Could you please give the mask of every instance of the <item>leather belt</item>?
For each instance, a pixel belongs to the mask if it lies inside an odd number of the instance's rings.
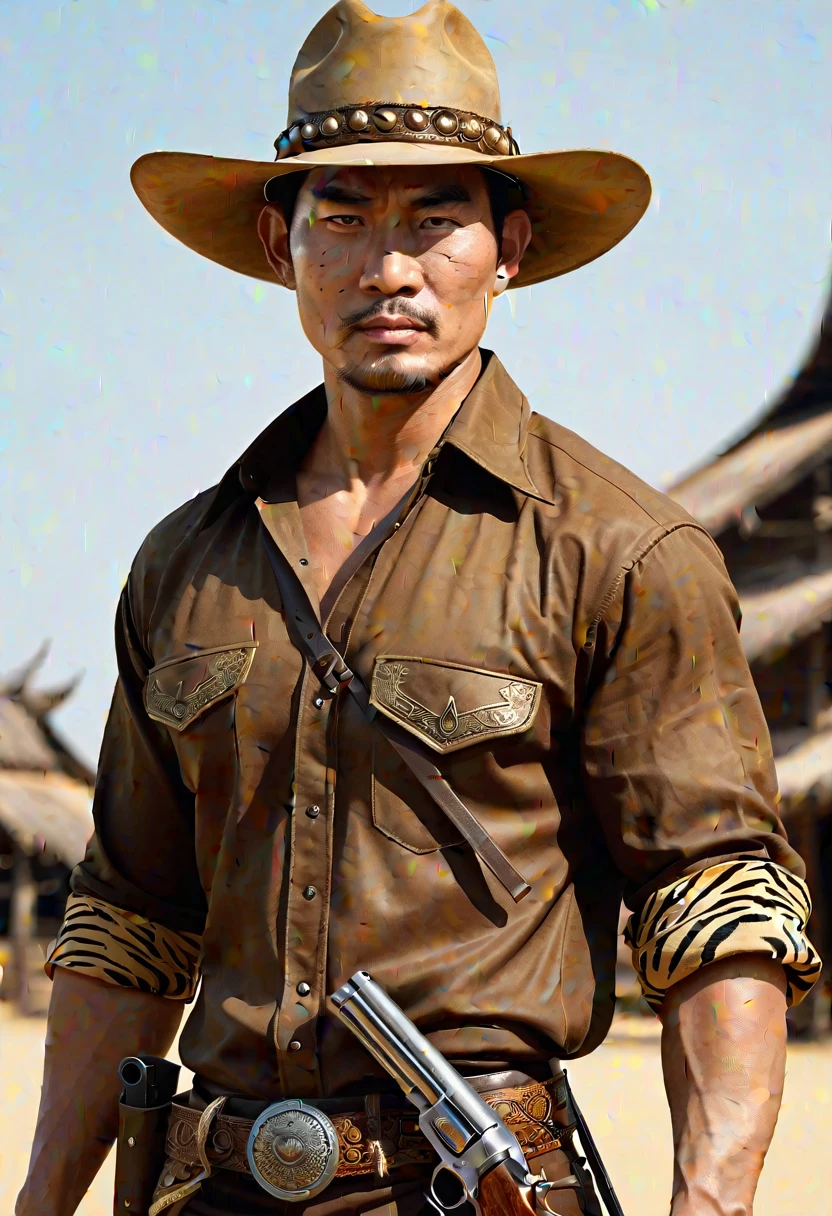
[[[338,1164],[334,1179],[379,1173],[381,1157],[382,1171],[408,1165],[435,1165],[436,1156],[421,1133],[412,1108],[402,1109],[397,1098],[387,1099],[395,1105],[384,1106],[377,1095],[369,1097],[362,1108],[328,1115],[338,1140]],[[565,1123],[565,1083],[562,1075],[543,1082],[532,1082],[485,1091],[481,1094],[515,1134],[528,1159],[560,1147],[570,1137],[574,1126]],[[212,1167],[251,1174],[246,1148],[256,1120],[218,1113],[213,1118],[203,1150]],[[176,1180],[175,1164],[192,1168],[201,1164],[197,1131],[204,1112],[173,1102],[166,1147],[170,1170],[169,1178],[160,1179],[161,1186],[171,1186]],[[312,1112],[315,1108],[314,1101],[302,1104]]]

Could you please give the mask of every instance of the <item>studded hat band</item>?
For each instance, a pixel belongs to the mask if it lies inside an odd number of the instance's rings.
[[[380,102],[361,107],[342,107],[308,115],[304,122],[297,122],[282,132],[275,142],[277,160],[328,147],[389,140],[408,142],[464,146],[488,155],[512,156],[520,154],[520,149],[509,128],[474,113],[445,107],[433,108]]]

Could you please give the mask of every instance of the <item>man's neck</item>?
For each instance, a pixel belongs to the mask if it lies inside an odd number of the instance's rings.
[[[332,367],[325,364],[325,384],[328,400],[327,417],[304,463],[307,472],[325,477],[332,490],[347,489],[359,482],[367,486],[415,479],[429,452],[433,449],[479,376],[482,365],[479,350],[475,349],[438,385],[418,394],[372,394],[359,391],[341,381]]]

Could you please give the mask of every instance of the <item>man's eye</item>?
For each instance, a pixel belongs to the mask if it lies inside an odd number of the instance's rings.
[[[340,226],[351,228],[355,228],[363,226],[363,218],[356,215],[336,215],[327,217],[327,222],[335,223]]]
[[[431,230],[445,230],[461,226],[458,221],[449,217],[431,216],[423,220],[420,226],[421,228]]]

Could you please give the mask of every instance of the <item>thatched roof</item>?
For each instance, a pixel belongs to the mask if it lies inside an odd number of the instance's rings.
[[[49,644],[44,644],[33,658],[17,671],[0,680],[0,770],[48,772],[62,773],[88,786],[94,784],[94,773],[54,728],[50,721],[51,713],[65,702],[77,686],[79,676],[54,689],[33,688],[33,679],[48,654]]]
[[[806,740],[776,760],[778,784],[784,804],[794,806],[813,793],[826,800],[832,793],[832,730],[823,730],[809,736]]]
[[[0,771],[0,824],[27,853],[39,853],[45,845],[69,868],[83,859],[87,842],[93,830],[90,793],[86,786],[59,773],[31,773]]]
[[[732,524],[737,525],[748,507],[761,507],[784,492],[832,455],[832,394],[828,411],[773,430],[758,431],[740,445],[679,482],[669,490],[670,495],[716,537]]]
[[[772,573],[771,585],[739,591],[742,614],[741,640],[748,661],[766,660],[776,652],[790,647],[819,628],[822,623],[832,619],[832,568],[808,567],[783,582]],[[758,574],[758,583],[763,583],[765,576],[765,571]]]
[[[799,372],[774,404],[757,417],[745,431],[719,454],[671,486],[668,493],[689,511],[715,536],[738,523],[745,510],[763,505],[778,497],[832,454],[832,294],[817,338]]]
[[[832,409],[832,292],[815,342],[798,373],[771,407],[758,417],[750,434],[790,424],[801,418]]]
[[[82,858],[86,841],[92,832],[91,795],[94,773],[60,736],[49,721],[51,713],[65,701],[77,685],[77,678],[58,688],[46,690],[33,687],[33,679],[46,656],[49,646],[44,646],[24,667],[0,682],[0,826],[27,852],[40,852],[45,845],[69,867]]]

